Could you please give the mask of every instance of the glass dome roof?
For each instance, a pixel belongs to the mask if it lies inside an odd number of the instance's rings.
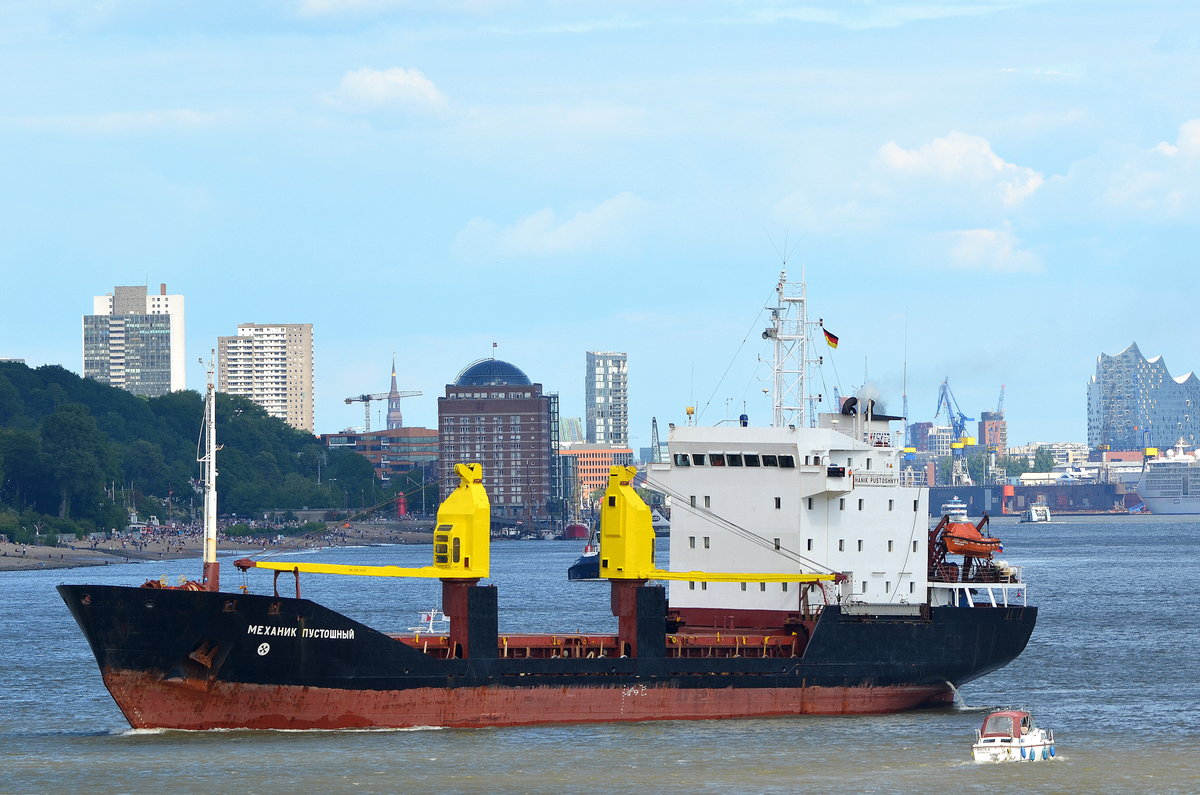
[[[465,368],[458,376],[455,382],[455,386],[521,385],[530,385],[531,381],[525,373],[510,363],[500,360],[488,358],[476,361]]]

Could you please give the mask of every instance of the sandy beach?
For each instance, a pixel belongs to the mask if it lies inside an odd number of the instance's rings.
[[[180,537],[164,540],[136,541],[132,539],[108,540],[100,542],[77,541],[65,546],[46,546],[0,543],[0,572],[22,570],[98,566],[137,561],[201,558],[200,538]],[[218,540],[218,553],[242,552],[249,556],[258,553],[362,544],[385,544],[432,543],[432,532],[392,523],[366,523],[339,527],[321,535],[288,537],[277,543],[248,538]]]

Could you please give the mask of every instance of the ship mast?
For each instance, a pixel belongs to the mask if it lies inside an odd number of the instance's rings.
[[[216,445],[215,422],[214,352],[208,363],[204,417],[204,431],[205,447],[204,454],[197,459],[201,465],[204,486],[203,520],[204,528],[202,585],[206,591],[219,591],[219,565],[217,561],[217,540],[216,453],[219,448]]]
[[[777,306],[771,308],[771,325],[763,333],[763,338],[773,341],[774,350],[773,363],[773,425],[777,427],[789,426],[810,427],[815,424],[814,405],[823,398],[820,394],[809,396],[806,391],[806,373],[808,365],[821,363],[822,357],[808,359],[808,326],[820,326],[822,321],[812,322],[807,320],[806,284],[803,279],[803,269],[800,283],[787,282],[787,272],[782,270],[777,285]]]

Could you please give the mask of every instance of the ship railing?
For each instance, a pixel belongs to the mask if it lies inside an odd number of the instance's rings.
[[[961,583],[929,582],[931,588],[948,590],[955,593],[951,603],[973,607],[981,606],[1002,607],[1028,606],[1028,589],[1026,583],[987,583],[973,582]]]

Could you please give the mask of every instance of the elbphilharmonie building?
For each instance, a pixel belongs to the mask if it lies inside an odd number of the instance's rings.
[[[1192,371],[1178,377],[1172,377],[1160,355],[1147,359],[1139,350],[1135,342],[1117,355],[1102,354],[1097,357],[1096,372],[1089,381],[1087,390],[1088,414],[1088,445],[1093,449],[1136,450],[1148,447],[1169,448],[1181,439],[1187,446],[1195,448],[1200,437],[1200,381]]]

